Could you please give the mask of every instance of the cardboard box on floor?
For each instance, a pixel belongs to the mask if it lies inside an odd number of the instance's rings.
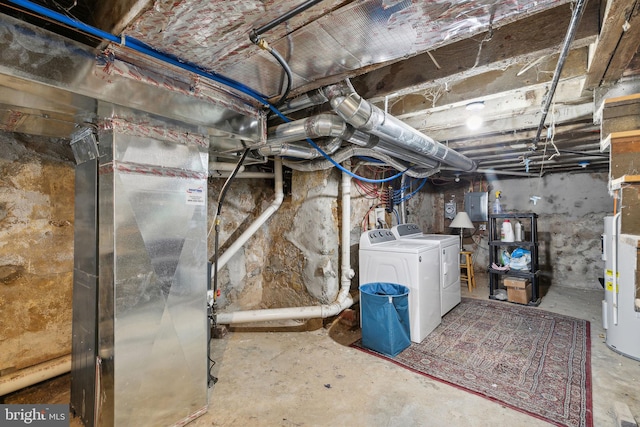
[[[532,291],[531,286],[529,279],[519,278],[504,278],[504,285],[507,289],[507,301],[514,302],[522,304],[528,304],[531,298]]]

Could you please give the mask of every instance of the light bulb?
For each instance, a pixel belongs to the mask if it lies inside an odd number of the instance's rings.
[[[483,120],[480,116],[474,115],[468,118],[466,122],[466,126],[471,130],[475,130],[479,129],[482,125],[483,124]]]

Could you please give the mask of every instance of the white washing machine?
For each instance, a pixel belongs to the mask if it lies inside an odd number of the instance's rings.
[[[459,236],[453,235],[431,234],[423,234],[419,226],[415,224],[401,224],[395,226],[391,229],[395,237],[400,239],[400,242],[416,240],[435,242],[439,243],[440,251],[439,265],[440,275],[441,315],[443,316],[461,302],[460,277],[460,241]]]
[[[405,242],[396,238],[389,229],[367,231],[362,234],[360,239],[359,256],[359,275],[360,285],[370,283],[383,282],[400,284],[408,287],[410,291],[408,299],[409,305],[410,337],[412,342],[419,343],[440,324],[441,320],[439,274],[439,247],[436,242],[415,240],[411,242]]]

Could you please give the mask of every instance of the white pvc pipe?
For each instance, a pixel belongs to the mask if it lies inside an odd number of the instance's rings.
[[[355,303],[349,293],[352,279],[355,274],[350,265],[350,198],[351,178],[347,173],[343,172],[342,177],[341,246],[341,288],[334,303],[317,306],[294,307],[286,308],[251,310],[228,313],[218,313],[216,319],[218,324],[235,324],[252,322],[282,320],[322,318],[330,317],[338,314]]]
[[[212,161],[214,162],[209,162],[208,167],[209,171],[234,171],[237,165],[238,164],[226,162],[218,162]],[[245,167],[241,166],[238,172],[240,172],[244,171]]]
[[[336,301],[343,305],[347,300],[351,301],[348,306],[342,308],[339,312],[353,304],[349,294],[351,283],[351,279],[356,275],[350,264],[350,258],[351,254],[350,250],[351,244],[350,233],[351,227],[350,223],[351,207],[351,177],[346,172],[342,172],[341,189],[342,196],[341,229],[341,289]],[[344,164],[345,169],[350,169],[350,161]]]
[[[220,271],[221,269],[231,258],[259,229],[279,208],[284,198],[282,166],[282,160],[279,158],[274,158],[274,168],[275,180],[274,189],[275,193],[273,201],[257,219],[250,225],[248,229],[239,236],[233,243],[218,259],[218,266],[217,270]],[[212,270],[212,279],[214,273]]]
[[[241,172],[236,174],[234,178],[249,178],[256,179],[254,178],[263,179],[271,179],[275,178],[275,174],[268,172]],[[225,172],[209,171],[209,178],[225,178],[230,176],[232,172]]]
[[[0,396],[5,395],[24,388],[69,372],[71,369],[71,355],[67,355],[33,366],[0,377]]]

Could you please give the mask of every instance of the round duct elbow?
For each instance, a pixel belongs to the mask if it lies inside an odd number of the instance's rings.
[[[348,123],[360,130],[368,131],[372,128],[371,118],[373,113],[371,104],[364,100],[357,93],[352,93],[345,96],[339,96],[330,100],[331,106],[338,115]]]

